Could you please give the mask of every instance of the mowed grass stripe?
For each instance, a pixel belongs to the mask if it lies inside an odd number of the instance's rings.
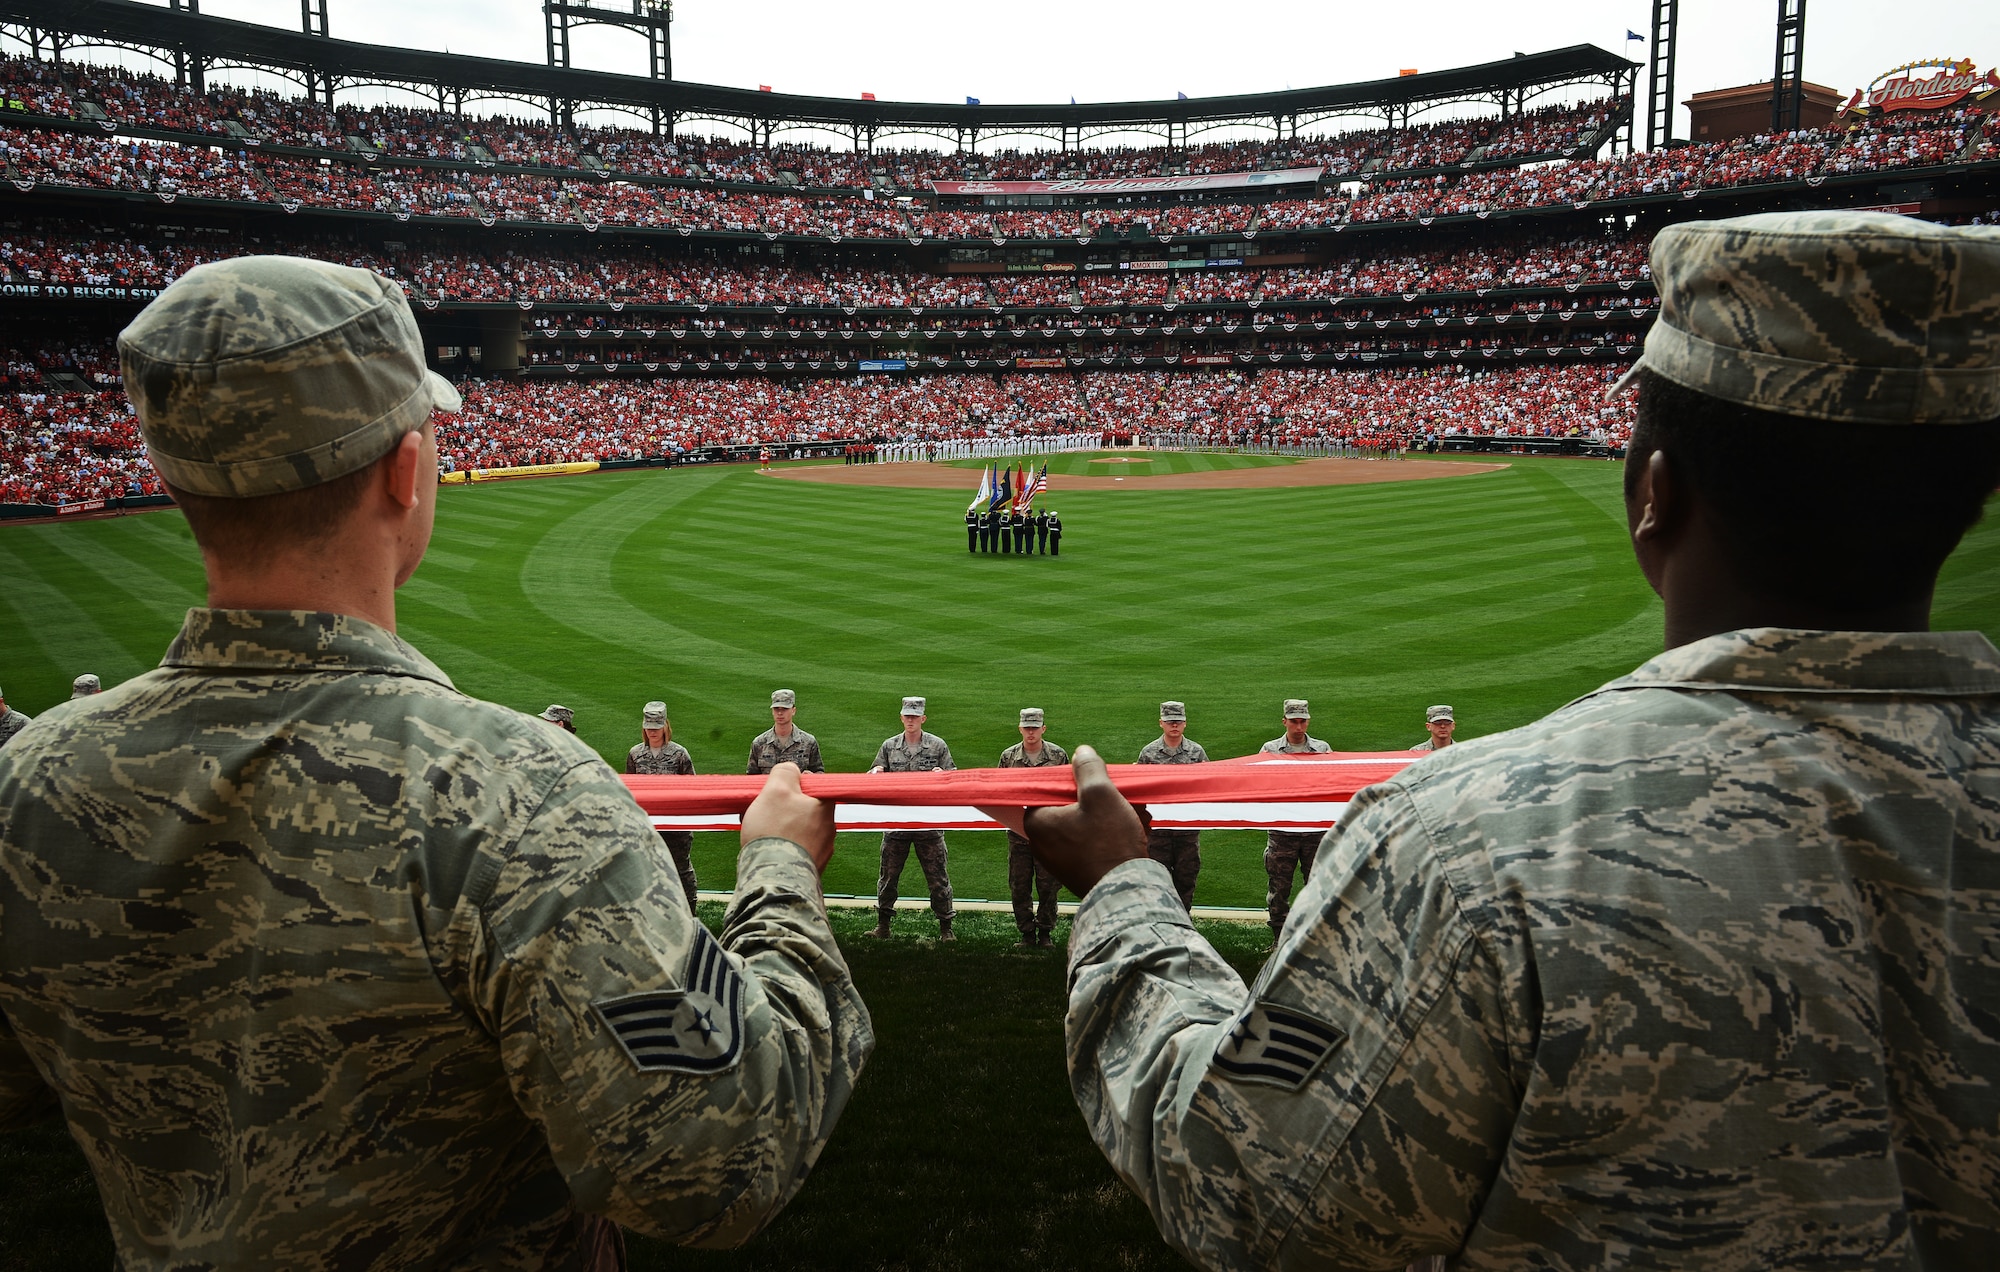
[[[128,536],[65,534],[48,536],[44,541],[50,550],[61,555],[123,597],[126,603],[140,607],[162,621],[169,632],[180,625],[188,608],[205,603],[205,588],[199,575],[189,580],[184,561],[176,568],[164,568],[143,562],[144,545]]]

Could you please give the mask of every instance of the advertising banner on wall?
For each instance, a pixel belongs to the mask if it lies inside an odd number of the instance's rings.
[[[1877,112],[1938,109],[1956,104],[1975,94],[1983,97],[2000,89],[2000,75],[1992,68],[1981,75],[1976,72],[1976,63],[1969,58],[1956,61],[1924,61],[1909,63],[1885,72],[1865,89],[1857,89],[1844,109],[1851,112],[1863,110]]]
[[[931,181],[929,186],[939,195],[1059,194],[1084,195],[1134,193],[1166,193],[1258,188],[1317,182],[1327,169],[1322,166],[1271,171],[1206,174],[1178,176],[1082,178],[1045,181]]]

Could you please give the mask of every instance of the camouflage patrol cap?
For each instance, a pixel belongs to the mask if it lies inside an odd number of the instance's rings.
[[[85,673],[74,678],[72,686],[72,699],[92,695],[101,692],[101,683],[97,674]]]
[[[908,716],[914,715],[919,716],[924,715],[926,711],[926,698],[918,696],[907,696],[902,699],[901,714]]]
[[[426,370],[420,334],[400,285],[372,271],[287,256],[250,256],[196,266],[163,291],[117,338],[123,376],[154,466],[169,484],[197,496],[248,497],[302,490],[359,470],[386,454],[404,434],[422,429],[433,408],[456,412],[461,397],[444,378]]]
[[[642,710],[642,727],[650,729],[666,728],[667,724],[667,711],[665,702],[656,700],[645,704]]]
[[[2000,418],[2000,228],[1942,226],[1895,214],[1841,211],[1765,214],[1669,226],[1658,234],[1651,248],[1651,270],[1662,305],[1639,362],[1611,390],[1620,391],[1640,367],[1702,394],[1751,408],[1806,418],[1867,424],[1964,424]]]
[[[1283,715],[1284,719],[1310,719],[1310,714],[1307,701],[1302,699],[1287,699],[1284,703]]]
[[[573,713],[571,709],[558,704],[550,704],[538,717],[555,724],[573,724]]]
[[[1044,710],[1040,708],[1022,708],[1019,714],[1019,727],[1027,728],[1031,727],[1038,728],[1045,727],[1044,720]]]
[[[1166,701],[1161,704],[1159,717],[1161,721],[1187,721],[1185,703],[1178,701]]]
[[[1426,711],[1426,724],[1443,721],[1454,721],[1453,708],[1449,705],[1432,705]]]
[[[772,692],[770,706],[774,708],[796,708],[796,696],[794,691],[790,689],[780,689]]]

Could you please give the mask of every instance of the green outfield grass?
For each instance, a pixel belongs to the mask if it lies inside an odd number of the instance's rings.
[[[1113,451],[1067,452],[1045,455],[1011,457],[1010,461],[971,459],[945,461],[952,466],[979,471],[991,463],[1032,464],[1037,470],[1045,463],[1052,479],[1062,476],[1138,476],[1245,469],[1295,463],[1293,458],[1273,455],[1121,450]]]
[[[1639,663],[1659,649],[1660,609],[1630,561],[1614,463],[1516,459],[1505,471],[1435,481],[1292,490],[1064,492],[1050,460],[1066,534],[1060,559],[966,554],[962,493],[782,481],[742,467],[608,474],[444,490],[432,552],[399,599],[400,629],[470,693],[534,712],[552,701],[574,707],[583,738],[615,763],[637,737],[640,704],[661,697],[703,772],[739,772],[774,687],[792,687],[832,769],[861,770],[896,727],[901,695],[927,695],[931,721],[964,767],[994,762],[1024,704],[1048,709],[1051,739],[1129,761],[1152,736],[1161,699],[1187,700],[1191,735],[1218,757],[1247,753],[1278,732],[1282,698],[1309,697],[1317,733],[1342,750],[1405,747],[1421,739],[1425,704],[1452,702],[1467,738],[1523,724]],[[931,944],[927,914],[899,917],[896,943],[847,942],[872,920],[854,910],[835,917],[883,1041],[819,1173],[775,1227],[738,1255],[690,1255],[636,1242],[638,1267],[1181,1267],[1087,1141],[1061,1072],[1061,957],[1010,953],[1007,917],[967,914],[957,948]],[[10,703],[33,714],[64,698],[79,671],[118,681],[154,665],[200,586],[200,566],[182,519],[172,511],[73,524],[0,527],[0,679]],[[59,1130],[0,1137],[0,1169],[17,1185],[0,1205],[0,1267],[104,1265],[111,1257],[82,1158]],[[1934,612],[1936,626],[2000,632],[2000,524],[1979,526],[1946,568]],[[1198,902],[1255,907],[1263,900],[1258,835],[1210,834]],[[952,835],[954,883],[962,897],[1005,896],[1000,836]],[[847,835],[826,877],[829,893],[873,893],[873,840]],[[1247,973],[1269,940],[1260,926],[1221,923],[1207,928]],[[700,836],[696,855],[705,888],[730,884],[730,837]],[[1166,456],[1176,464],[1235,465],[1257,456]],[[902,890],[923,891],[913,862]]]

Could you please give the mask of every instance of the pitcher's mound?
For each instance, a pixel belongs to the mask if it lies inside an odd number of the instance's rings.
[[[1509,467],[1505,463],[1417,460],[1371,460],[1322,458],[1251,468],[1151,475],[1135,472],[1122,477],[1090,475],[1052,477],[1052,485],[1062,492],[1080,491],[1201,490],[1315,487],[1439,479],[1497,471]],[[980,476],[977,470],[932,463],[888,463],[859,465],[816,465],[776,468],[767,475],[791,480],[904,489],[974,489]]]

